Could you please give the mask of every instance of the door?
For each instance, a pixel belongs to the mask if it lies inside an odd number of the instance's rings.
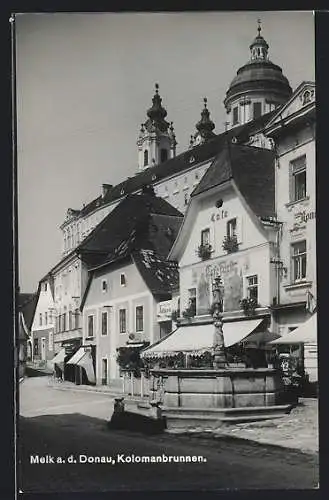
[[[41,360],[46,360],[46,340],[43,336],[43,338],[41,338]]]
[[[102,385],[107,385],[108,381],[108,362],[107,358],[102,358],[102,381]]]

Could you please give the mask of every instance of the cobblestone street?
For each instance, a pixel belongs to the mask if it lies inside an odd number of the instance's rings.
[[[304,452],[308,452],[317,453],[319,448],[318,429],[318,403],[317,399],[302,399],[298,406],[292,409],[290,414],[276,420],[269,420],[258,422],[244,423],[226,426],[219,430],[213,431],[214,435],[221,436],[229,436],[251,440],[266,444],[271,444],[284,447],[298,449]],[[203,434],[196,428],[192,433],[199,434]]]

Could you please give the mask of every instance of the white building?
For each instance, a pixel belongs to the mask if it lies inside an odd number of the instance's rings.
[[[32,361],[43,361],[45,362],[51,359],[54,355],[55,350],[54,345],[54,332],[55,318],[54,297],[53,280],[50,274],[47,274],[39,283],[37,294],[36,305],[31,329],[32,345]]]
[[[316,311],[317,286],[316,281],[316,165],[315,142],[315,84],[311,82],[302,82],[285,105],[274,115],[265,128],[265,133],[275,141],[276,159],[276,205],[277,217],[281,224],[280,241],[280,256],[275,265],[276,269],[279,293],[278,302],[274,305],[273,312],[279,333],[288,341],[288,334],[303,324]],[[303,344],[305,365],[311,381],[317,380],[317,351],[316,330],[313,334],[314,341]]]

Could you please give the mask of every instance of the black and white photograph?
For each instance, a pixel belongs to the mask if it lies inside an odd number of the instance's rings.
[[[217,11],[164,12],[24,12],[11,15],[14,52],[14,109],[17,185],[17,386],[17,491],[23,493],[261,490],[310,490],[319,489],[317,282],[316,235],[316,135],[315,16],[314,11]]]

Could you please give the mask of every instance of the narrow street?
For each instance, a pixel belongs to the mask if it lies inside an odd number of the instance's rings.
[[[127,431],[109,430],[105,424],[113,409],[113,401],[108,395],[89,392],[60,391],[49,387],[47,377],[26,379],[20,386],[19,459],[19,489],[24,492],[61,492],[145,490],[214,490],[226,488],[263,489],[279,489],[288,488],[307,489],[316,488],[318,483],[318,461],[316,455],[302,453],[298,451],[254,443],[229,437],[219,437],[215,439],[164,434],[151,436]],[[191,462],[141,463],[142,457],[177,457],[201,457],[201,461]],[[111,457],[112,463],[96,463],[97,457]],[[47,463],[37,463],[42,456]]]

